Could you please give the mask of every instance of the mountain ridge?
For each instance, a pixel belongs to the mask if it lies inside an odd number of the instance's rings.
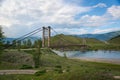
[[[72,35],[74,36],[82,38],[93,38],[103,41],[111,40],[110,39],[119,35],[120,35],[120,31],[113,31],[115,32],[111,32],[100,34],[89,34],[77,35]]]

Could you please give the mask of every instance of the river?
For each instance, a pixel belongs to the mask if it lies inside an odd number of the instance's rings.
[[[93,51],[83,51],[85,52],[79,51],[63,51],[65,52],[53,50],[54,52],[60,56],[65,56],[65,55],[69,58],[74,58],[87,60],[91,61],[89,60],[96,61],[94,60],[99,61],[106,61],[120,64],[120,51],[107,51],[103,50]]]

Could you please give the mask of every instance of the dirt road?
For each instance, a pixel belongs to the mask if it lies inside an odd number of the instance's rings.
[[[13,74],[33,74],[39,70],[0,70],[0,75]]]

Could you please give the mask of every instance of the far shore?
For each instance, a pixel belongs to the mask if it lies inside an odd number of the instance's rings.
[[[90,58],[84,57],[81,57],[77,58],[70,58],[73,59],[77,59],[86,61],[97,62],[107,63],[116,64],[120,65],[120,59],[111,59],[99,58]]]

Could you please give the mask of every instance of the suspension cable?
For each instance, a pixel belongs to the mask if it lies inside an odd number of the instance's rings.
[[[35,30],[24,35],[16,39],[15,40],[15,41],[27,36],[41,29],[42,28],[39,28]]]
[[[41,31],[43,30],[40,28],[37,29],[24,35],[12,41],[14,41],[19,42],[24,40],[29,37],[35,34],[40,32]],[[5,49],[10,47],[14,46],[15,43],[12,43],[12,44],[6,47],[5,48]]]
[[[67,42],[72,43],[74,43],[70,41],[65,39],[61,36],[60,39],[61,39]],[[58,34],[52,27],[51,29],[57,34]]]
[[[40,31],[35,32],[30,35],[25,37],[25,38],[19,40],[17,41],[22,41],[26,39],[27,38],[28,38],[33,35],[43,30],[38,30]]]

